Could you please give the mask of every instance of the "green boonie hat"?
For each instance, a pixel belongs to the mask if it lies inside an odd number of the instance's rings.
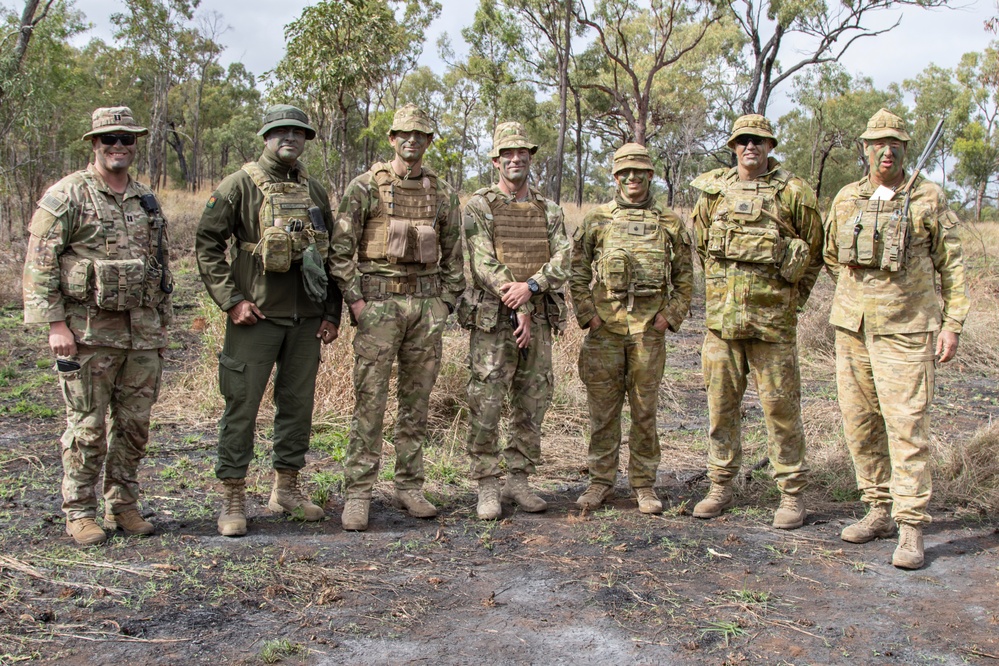
[[[268,107],[265,111],[263,118],[263,126],[258,132],[258,136],[264,136],[272,129],[279,127],[297,127],[305,130],[307,140],[315,139],[316,133],[314,128],[310,126],[307,114],[295,106],[283,104],[276,104]]]
[[[431,136],[435,133],[432,121],[424,111],[414,104],[406,104],[395,112],[392,124],[389,130],[390,134],[396,132],[403,132],[418,131]]]
[[[118,132],[127,132],[141,136],[149,134],[147,128],[139,126],[135,123],[131,109],[125,106],[117,107],[99,107],[92,113],[92,130],[83,135],[82,139],[84,140],[97,135]]]
[[[498,124],[494,132],[492,151],[487,155],[491,158],[498,158],[501,150],[516,148],[524,148],[530,151],[532,155],[536,153],[538,146],[530,142],[526,137],[526,131],[523,125],[518,122],[506,122]]]
[[[619,148],[614,154],[613,159],[612,174],[615,175],[619,172],[626,169],[655,170],[648,150],[642,145],[635,143],[626,143]]]
[[[859,138],[865,140],[872,140],[889,137],[893,137],[906,142],[910,141],[911,137],[907,132],[905,126],[905,121],[898,116],[893,114],[886,109],[882,108],[870,118],[867,124],[866,130]]]
[[[774,147],[778,143],[770,123],[764,116],[757,114],[750,114],[741,116],[734,122],[731,136],[726,144],[731,150],[735,151],[735,139],[741,135],[749,135],[772,139]]]

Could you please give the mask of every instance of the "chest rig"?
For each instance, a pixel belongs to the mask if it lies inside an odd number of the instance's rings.
[[[329,238],[327,230],[315,228],[309,209],[316,209],[314,214],[319,212],[309,193],[307,176],[300,171],[298,179],[292,182],[275,182],[255,161],[243,165],[242,170],[246,172],[264,196],[258,215],[260,238],[259,243],[240,242],[240,248],[260,257],[262,271],[279,273],[288,271],[293,263],[300,263],[305,250],[314,243],[324,259],[328,255]]]
[[[654,296],[662,294],[665,290],[672,253],[671,241],[662,224],[659,212],[654,209],[621,208],[616,201],[611,204],[612,218],[608,226],[595,261],[597,279],[614,299],[626,302],[628,312],[632,310],[635,297]]]
[[[439,245],[436,228],[437,216],[442,203],[438,201],[438,179],[427,167],[423,167],[423,177],[415,180],[397,178],[387,163],[378,163],[372,169],[372,179],[379,189],[380,206],[376,214],[366,222],[358,248],[359,259],[363,261],[387,259],[390,263],[435,265],[439,258],[438,251]]]
[[[905,201],[893,199],[889,200],[857,199],[852,202],[854,207],[848,221],[840,225],[837,231],[838,261],[850,267],[872,268],[892,272],[904,270],[907,258],[910,232],[910,221],[903,216]]]
[[[524,282],[537,273],[550,259],[550,250],[547,233],[547,218],[544,201],[540,194],[532,191],[529,200],[521,202],[507,201],[493,192],[482,191],[489,204],[493,219],[494,242],[497,259],[512,271],[515,281]]]

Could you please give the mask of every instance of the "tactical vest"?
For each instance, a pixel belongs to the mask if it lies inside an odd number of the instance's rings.
[[[240,240],[240,248],[261,258],[261,267],[264,272],[287,273],[293,263],[300,263],[305,250],[314,242],[324,260],[328,254],[329,242],[328,231],[315,228],[309,211],[316,206],[309,193],[308,180],[304,173],[300,173],[296,182],[275,182],[255,161],[243,165],[242,170],[248,174],[263,195],[263,200],[258,215],[260,239],[256,244]]]
[[[672,253],[671,241],[661,222],[659,211],[652,209],[622,208],[614,201],[610,205],[612,217],[595,261],[597,279],[613,298],[626,302],[628,311],[632,309],[635,297],[659,295],[665,293]]]
[[[423,177],[415,180],[397,178],[388,163],[379,163],[372,166],[371,177],[379,191],[380,206],[377,212],[365,223],[358,249],[358,258],[362,261],[387,259],[390,263],[436,265],[439,258],[438,254],[439,242],[436,225],[439,210],[437,177],[427,167],[423,167]]]
[[[848,222],[841,224],[837,231],[838,261],[846,266],[878,269],[891,272],[901,271],[905,268],[910,234],[910,221],[903,218],[904,200],[885,200],[855,199],[855,209]]]
[[[497,259],[511,270],[515,281],[524,282],[539,272],[550,259],[550,248],[548,240],[546,206],[543,198],[538,192],[531,192],[530,200],[521,202],[506,201],[486,188],[475,193],[485,197],[488,202],[493,218],[494,243]]]

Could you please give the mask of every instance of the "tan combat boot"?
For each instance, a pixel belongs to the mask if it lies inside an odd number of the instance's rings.
[[[577,506],[581,509],[586,510],[594,510],[600,507],[613,492],[613,487],[601,484],[591,484],[576,501]]]
[[[349,531],[365,531],[368,527],[368,519],[370,500],[366,499],[352,499],[348,498],[345,503],[341,518],[342,522],[342,529]]]
[[[144,520],[136,509],[132,508],[116,514],[106,514],[104,520],[104,524],[107,529],[113,530],[120,529],[129,535],[138,536],[147,536],[153,534],[155,530],[154,526],[151,522]]]
[[[224,536],[244,536],[247,532],[247,527],[245,511],[245,479],[226,479],[222,480],[224,493],[222,510],[219,516],[217,524],[219,533]]]
[[[639,511],[644,514],[657,514],[662,513],[663,509],[662,501],[660,501],[653,488],[649,487],[635,489]]]
[[[799,494],[790,495],[782,493],[779,506],[775,513],[772,525],[776,528],[789,530],[800,528],[803,524],[807,513],[804,504],[803,500]]]
[[[482,520],[495,520],[501,517],[502,513],[502,509],[500,501],[499,483],[497,477],[485,477],[478,480],[478,488],[477,517]]]
[[[421,490],[415,489],[396,489],[396,500],[399,506],[404,509],[412,516],[418,518],[434,518],[437,514],[437,508],[425,498]]]
[[[274,512],[290,514],[293,519],[312,522],[322,520],[325,516],[323,510],[308,499],[301,490],[298,481],[299,474],[297,470],[275,469],[273,487],[268,504],[268,509]]]
[[[523,472],[513,472],[508,476],[502,492],[502,499],[515,502],[521,509],[527,512],[544,512],[547,508],[547,502],[540,497],[531,490],[528,483],[528,475]]]
[[[93,517],[83,517],[73,520],[67,519],[66,524],[66,528],[67,534],[71,536],[78,545],[85,546],[96,545],[107,541],[107,536],[102,528],[98,525]]]
[[[697,518],[707,519],[717,517],[726,509],[732,506],[734,502],[734,494],[729,484],[720,484],[712,482],[709,491],[703,500],[697,503],[693,510],[693,516]]]
[[[890,505],[886,503],[878,503],[871,506],[866,516],[858,522],[844,528],[841,533],[841,539],[848,542],[857,544],[866,543],[877,538],[886,538],[894,535],[896,526],[891,516]]]
[[[905,569],[918,569],[922,567],[924,562],[924,546],[921,525],[915,525],[903,523],[899,525],[899,543],[893,554],[892,563],[894,567]]]

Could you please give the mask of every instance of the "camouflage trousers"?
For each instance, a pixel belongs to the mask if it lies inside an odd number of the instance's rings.
[[[606,323],[595,331],[590,331],[583,342],[578,362],[579,375],[586,387],[590,424],[588,455],[589,478],[592,484],[613,486],[617,475],[621,442],[621,421],[624,399],[627,394],[631,419],[628,441],[629,451],[629,481],[632,488],[646,488],[654,485],[661,456],[657,430],[658,394],[665,367],[665,349],[664,334],[651,327],[639,334],[619,334],[608,331]]]
[[[353,373],[355,404],[345,464],[346,498],[351,499],[370,499],[380,465],[383,425],[393,364],[398,359],[398,378],[397,385],[398,407],[393,440],[396,456],[394,480],[398,489],[420,489],[424,483],[423,444],[426,436],[429,399],[440,368],[443,330],[448,316],[447,305],[439,298],[395,295],[383,300],[368,300],[358,322],[354,340],[355,363]]]
[[[139,497],[137,471],[148,441],[151,408],[158,396],[163,362],[158,350],[131,350],[78,345],[79,370],[58,373],[67,411],[67,427],[61,439],[62,460],[64,472],[62,484],[63,509],[70,520],[96,516],[98,503],[95,488],[103,466],[104,472],[103,492],[106,512],[116,514],[134,507]]]
[[[293,323],[289,320],[279,323],[269,320],[260,320],[254,325],[237,325],[227,319],[223,348],[219,356],[219,386],[226,403],[219,425],[218,456],[215,472],[219,479],[244,478],[254,455],[254,437],[259,407],[275,365],[273,394],[275,407],[272,454],[272,464],[275,469],[300,470],[305,464],[305,456],[309,448],[316,377],[319,363],[321,342],[316,336],[322,321],[320,317],[310,317]]]
[[[929,463],[929,409],[934,393],[935,371],[934,362],[935,336],[933,332],[886,335],[871,335],[863,329],[858,333],[836,328],[837,379],[839,402],[843,417],[845,435],[854,465],[858,487],[866,504],[893,503],[892,513],[897,522],[914,524],[929,523],[931,519],[926,511],[932,491]]]
[[[471,479],[499,476],[500,472],[499,420],[505,398],[509,393],[512,413],[506,445],[501,450],[508,471],[534,474],[541,452],[541,427],[554,390],[552,371],[552,332],[544,316],[532,317],[530,342],[525,360],[516,344],[512,326],[500,324],[493,333],[475,328],[471,331],[469,359],[470,375],[467,392],[470,415],[467,448],[471,461]]]
[[[739,471],[742,461],[741,428],[741,405],[751,371],[754,378],[768,433],[768,453],[772,467],[772,475],[782,493],[795,495],[806,486],[805,443],[800,404],[800,375],[796,343],[773,343],[751,338],[726,340],[708,329],[702,349],[702,365],[708,400],[709,420],[708,476],[713,483],[728,484]]]

